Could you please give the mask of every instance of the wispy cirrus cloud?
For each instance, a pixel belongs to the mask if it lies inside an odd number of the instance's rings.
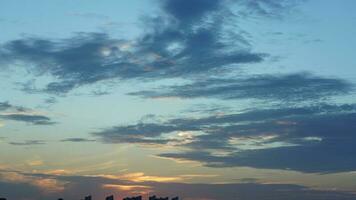
[[[283,17],[286,14],[290,13],[296,7],[300,4],[306,1],[307,0],[234,0],[241,6],[245,9],[241,9],[238,13],[243,16],[247,17],[252,15],[272,18],[279,19]]]

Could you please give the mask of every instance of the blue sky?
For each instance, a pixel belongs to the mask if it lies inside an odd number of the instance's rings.
[[[0,81],[0,175],[0,194],[13,199],[52,199],[56,197],[79,198],[91,191],[98,198],[111,194],[121,196],[153,193],[172,196],[179,195],[185,199],[279,199],[292,199],[297,195],[303,199],[354,199],[356,191],[355,127],[356,117],[355,86],[356,75],[354,55],[356,25],[355,2],[351,0],[335,1],[307,0],[303,1],[287,0],[209,0],[93,1],[76,0],[46,1],[5,1],[0,1]]]

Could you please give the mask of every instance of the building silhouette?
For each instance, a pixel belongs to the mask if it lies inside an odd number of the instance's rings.
[[[108,196],[104,199],[107,200],[114,200],[114,196],[112,195],[110,196]]]
[[[149,200],[169,200],[169,197],[157,197],[154,195],[155,196],[151,196],[150,195]],[[170,200],[179,200],[179,197],[175,197]]]
[[[142,200],[142,196],[138,196],[134,197],[127,197],[122,200]]]
[[[89,194],[89,196],[86,196],[84,200],[92,200],[92,198]]]
[[[154,195],[155,196],[151,196],[150,195],[149,200],[169,200],[169,197],[157,197]],[[126,197],[121,200],[141,200],[143,199],[142,196],[135,196],[133,197]],[[105,200],[115,200],[113,195],[112,195],[105,197]],[[92,200],[92,196],[91,195],[84,197],[84,200]],[[173,197],[175,198],[171,198],[171,200],[179,200],[179,197]],[[8,200],[5,198],[0,198],[0,200]],[[58,200],[63,200],[63,198],[59,198]]]

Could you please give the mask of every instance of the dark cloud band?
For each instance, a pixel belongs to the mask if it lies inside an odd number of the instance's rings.
[[[176,118],[161,123],[147,124],[143,123],[125,126],[119,126],[92,133],[106,142],[113,143],[158,144],[173,145],[179,148],[183,147],[189,151],[178,153],[164,153],[159,156],[170,158],[199,161],[211,167],[223,167],[244,166],[273,169],[291,169],[306,172],[329,172],[352,171],[356,169],[356,160],[352,158],[356,152],[353,147],[356,140],[354,132],[356,128],[356,105],[336,105],[318,104],[310,107],[253,110],[235,114],[218,115],[198,118]],[[182,132],[190,133],[187,135],[178,135]],[[217,156],[216,153],[223,153]]]
[[[265,101],[277,100],[284,102],[291,102],[314,101],[325,100],[337,95],[344,95],[350,92],[352,88],[351,84],[341,79],[317,77],[307,73],[297,73],[299,74],[277,75],[262,75],[250,78],[230,79],[208,79],[194,82],[191,84],[159,88],[155,90],[142,91],[129,93],[131,95],[135,95],[148,98],[170,97],[189,98],[205,98],[234,99],[257,99]]]

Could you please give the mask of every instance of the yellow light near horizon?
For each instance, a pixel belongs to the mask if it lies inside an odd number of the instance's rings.
[[[146,189],[150,189],[152,187],[140,185],[126,185],[110,184],[105,184],[101,187],[109,189],[116,189],[122,191],[129,191]]]

